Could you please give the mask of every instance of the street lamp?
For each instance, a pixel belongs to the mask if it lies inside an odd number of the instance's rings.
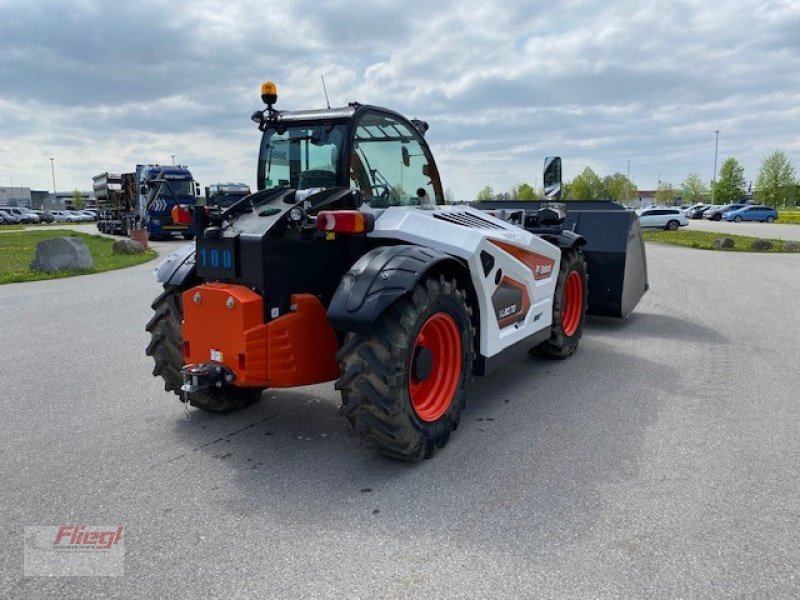
[[[718,146],[719,134],[719,130],[715,130],[715,150],[714,167],[714,171],[712,179],[712,204],[715,204],[715,191],[717,168]]]
[[[628,204],[629,197],[630,179],[630,159],[628,159],[627,164],[627,174],[626,178],[627,180],[625,186],[625,201],[626,207]]]
[[[174,167],[175,163],[175,154],[170,154],[170,155],[172,159],[172,164]]]
[[[56,184],[54,166],[54,158],[50,157],[52,178],[53,188],[53,206],[50,208],[56,208],[56,201],[57,197],[56,192]]]

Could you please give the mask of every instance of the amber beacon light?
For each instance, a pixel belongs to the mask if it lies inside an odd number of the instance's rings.
[[[272,81],[267,81],[261,84],[261,98],[264,103],[269,107],[270,107],[277,102],[277,87]]]

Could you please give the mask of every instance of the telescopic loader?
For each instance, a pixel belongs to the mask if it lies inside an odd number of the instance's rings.
[[[257,171],[257,191],[226,208],[175,207],[174,221],[193,224],[200,233],[194,245],[175,252],[156,271],[164,290],[153,303],[154,315],[146,327],[152,338],[146,352],[155,359],[154,373],[186,403],[211,411],[228,411],[256,402],[263,390],[333,381],[342,398],[341,413],[365,445],[397,459],[425,459],[445,445],[458,424],[473,374],[482,376],[524,351],[560,360],[574,354],[583,332],[586,311],[626,318],[647,289],[646,260],[637,216],[612,203],[565,211],[563,204],[530,204],[533,210],[495,206],[486,211],[463,205],[446,205],[435,161],[424,136],[428,125],[383,108],[353,103],[340,108],[279,112],[275,86],[268,82],[261,87],[266,109],[252,114],[262,134]],[[544,181],[547,196],[557,200],[561,186],[561,160],[556,157],[545,160]]]

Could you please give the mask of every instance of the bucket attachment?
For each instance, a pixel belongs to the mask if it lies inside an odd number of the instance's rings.
[[[634,212],[626,210],[569,210],[569,202],[564,228],[573,230],[586,238],[587,242],[582,248],[588,266],[588,314],[625,318],[629,316],[649,287],[644,242],[638,218]]]

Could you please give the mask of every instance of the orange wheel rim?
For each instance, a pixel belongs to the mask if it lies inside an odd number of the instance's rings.
[[[583,278],[578,271],[572,270],[568,276],[565,285],[563,295],[561,319],[562,327],[565,334],[569,337],[573,336],[576,332],[579,326],[583,312],[584,294],[583,288],[584,284]]]
[[[412,408],[419,419],[426,422],[433,422],[445,414],[451,404],[457,389],[462,367],[462,346],[460,330],[455,320],[448,313],[438,312],[431,316],[423,325],[416,338],[409,367],[408,385]]]

